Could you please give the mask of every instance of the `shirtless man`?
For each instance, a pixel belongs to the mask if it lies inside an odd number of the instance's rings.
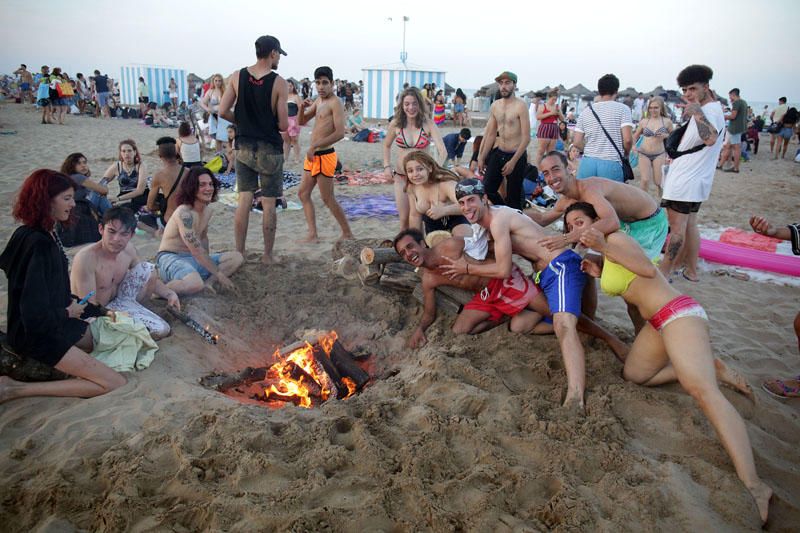
[[[488,262],[478,265],[470,265],[462,258],[455,260],[444,258],[449,265],[442,268],[443,273],[451,276],[466,273],[494,278],[507,278],[512,272],[512,252],[531,261],[538,274],[539,285],[544,293],[553,316],[553,324],[561,349],[566,371],[568,384],[564,407],[583,410],[585,383],[585,354],[576,328],[581,312],[581,296],[586,280],[581,268],[581,256],[565,247],[550,250],[539,242],[547,235],[539,225],[519,211],[505,207],[490,207],[483,184],[475,179],[464,179],[456,187],[456,195],[463,214],[471,224],[477,224],[489,230],[494,244],[495,262]]]
[[[394,241],[394,247],[405,261],[414,266],[422,268],[423,315],[419,325],[407,342],[411,348],[418,348],[426,343],[425,331],[436,320],[435,289],[440,286],[455,286],[475,293],[474,298],[465,305],[452,327],[454,334],[479,334],[500,324],[505,316],[510,316],[509,330],[514,333],[551,334],[555,331],[550,321],[542,321],[543,317],[551,315],[545,296],[537,285],[525,275],[517,265],[512,264],[511,274],[507,279],[492,278],[474,275],[472,272],[452,278],[445,275],[441,269],[447,265],[443,258],[456,259],[463,258],[468,261],[468,269],[482,262],[465,254],[465,240],[460,237],[452,237],[439,242],[432,248],[428,248],[421,232],[415,228],[400,232]],[[624,361],[630,348],[617,337],[586,317],[580,316],[577,326],[578,330],[604,340],[611,348],[620,361]]]
[[[639,243],[648,258],[653,262],[660,257],[669,229],[666,213],[648,193],[635,186],[599,177],[592,177],[579,180],[567,171],[567,159],[561,152],[551,151],[542,158],[540,169],[548,185],[561,196],[552,209],[544,214],[532,209],[525,212],[538,224],[545,226],[560,218],[568,206],[578,201],[592,204],[600,218],[590,227],[608,235],[620,229]],[[540,243],[552,251],[577,242],[585,230],[577,229],[563,235],[546,237]],[[588,281],[584,296],[585,307],[593,313],[596,306],[596,291],[594,278]],[[628,312],[637,334],[645,324],[635,305],[628,305]]]
[[[162,137],[156,141],[159,157],[163,166],[153,175],[147,200],[147,209],[158,216],[162,224],[166,224],[178,205],[175,193],[182,176],[188,173],[187,169],[178,161],[176,139],[169,137]],[[158,205],[158,195],[160,191],[164,195],[166,209],[161,213],[162,206]]]
[[[512,265],[511,274],[507,279],[496,279],[475,275],[469,272],[469,267],[479,263],[471,260],[467,266],[467,272],[452,279],[442,274],[441,267],[448,265],[443,258],[458,259],[464,256],[464,239],[460,237],[447,238],[428,249],[423,235],[417,228],[401,231],[394,240],[394,248],[406,262],[416,267],[422,267],[422,282],[424,311],[420,323],[408,341],[410,348],[422,347],[427,341],[425,332],[436,319],[435,289],[441,285],[457,287],[475,293],[475,298],[465,305],[452,327],[452,331],[457,334],[478,334],[498,325],[505,316],[512,316],[508,329],[517,333],[551,333],[553,328],[548,324],[540,324],[541,319],[548,312],[546,304],[542,298],[536,298],[542,292],[516,265]],[[539,305],[534,307],[535,298]]]
[[[32,74],[27,69],[26,64],[21,64],[20,68],[13,72],[15,75],[19,75],[20,81],[20,103],[25,104],[27,100],[34,104],[32,94],[33,78]]]
[[[125,312],[135,321],[143,323],[156,341],[170,333],[169,325],[160,317],[141,305],[154,294],[166,299],[169,306],[180,310],[180,302],[176,292],[165,286],[156,273],[154,264],[141,261],[134,246],[130,241],[136,229],[137,221],[132,211],[125,207],[112,207],[105,212],[99,228],[101,240],[82,249],[75,255],[70,276],[71,292],[83,296],[90,295],[89,302],[104,306],[111,310]]]
[[[483,172],[487,195],[494,205],[505,205],[517,209],[523,209],[523,178],[527,163],[527,148],[530,141],[530,119],[526,105],[523,100],[515,96],[517,77],[513,72],[505,71],[494,79],[499,85],[501,98],[493,103],[478,158],[478,168]],[[505,177],[507,181],[505,201],[498,192]]]
[[[205,167],[193,167],[182,179],[175,194],[178,206],[166,226],[156,259],[159,275],[169,288],[180,294],[191,294],[199,292],[207,287],[211,289],[214,280],[218,281],[221,287],[226,290],[235,290],[235,286],[229,278],[240,267],[244,260],[242,254],[237,251],[210,254],[207,234],[209,221],[214,211],[208,206],[217,198],[219,183]]]
[[[238,195],[238,202],[235,214],[234,231],[236,249],[243,257],[254,192],[261,188],[262,226],[264,253],[261,260],[264,265],[274,264],[273,249],[277,224],[276,199],[283,196],[283,139],[280,133],[288,129],[287,82],[275,72],[278,67],[281,56],[287,55],[275,36],[263,35],[255,43],[257,62],[233,73],[219,105],[219,117],[237,125],[236,148],[237,152],[235,165]]]
[[[311,194],[315,186],[319,185],[319,189],[322,199],[340,226],[342,233],[339,240],[352,239],[353,236],[344,212],[334,196],[333,181],[338,158],[332,145],[344,137],[345,129],[344,109],[340,100],[334,95],[332,68],[322,65],[314,71],[315,84],[319,97],[314,101],[306,98],[301,104],[298,115],[298,122],[302,126],[316,116],[312,132],[311,144],[304,160],[304,172],[298,193],[302,204],[308,228],[308,236],[300,242],[318,242],[318,237],[314,205],[311,199]]]

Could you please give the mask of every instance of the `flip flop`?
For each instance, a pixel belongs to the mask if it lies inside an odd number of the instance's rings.
[[[762,385],[762,389],[773,397],[781,399],[793,398],[800,397],[800,387],[792,387],[787,385],[783,380],[776,379],[763,382]],[[770,386],[774,386],[774,390],[770,390]]]
[[[686,280],[692,283],[699,283],[700,280],[698,279],[692,279],[687,276],[685,272],[685,268],[680,271],[680,275]]]
[[[722,169],[723,172],[734,173],[739,173],[739,170],[734,168],[728,168],[726,169]]]

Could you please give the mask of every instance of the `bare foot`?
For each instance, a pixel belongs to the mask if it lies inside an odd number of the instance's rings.
[[[768,519],[769,505],[773,495],[773,491],[768,485],[761,481],[759,481],[757,485],[753,487],[748,487],[748,489],[755,501],[760,517],[762,521],[762,525],[766,524]]]
[[[14,391],[21,383],[7,376],[0,376],[0,404],[13,399],[17,397],[14,393]]]
[[[582,397],[575,398],[567,397],[564,402],[559,411],[569,416],[576,415],[585,415],[585,406]]]
[[[344,234],[344,232],[337,240],[336,242],[339,242],[347,240],[354,240],[355,238],[352,233],[348,233]]]
[[[715,358],[714,363],[717,379],[720,383],[736,390],[747,397],[755,403],[755,399],[753,391],[743,376],[730,368],[721,360]]]
[[[270,254],[263,254],[260,262],[264,265],[270,265],[277,264],[280,262],[279,258],[275,257],[274,257]]]
[[[297,242],[300,243],[304,244],[309,243],[313,243],[315,244],[320,242],[318,236],[316,235],[309,234],[308,236],[302,239],[298,239]]]

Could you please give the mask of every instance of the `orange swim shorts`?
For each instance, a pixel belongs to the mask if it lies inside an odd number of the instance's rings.
[[[304,171],[310,172],[311,176],[315,177],[320,174],[326,177],[334,178],[337,162],[337,156],[334,149],[334,147],[314,152],[313,161],[309,161],[307,157],[304,161]]]

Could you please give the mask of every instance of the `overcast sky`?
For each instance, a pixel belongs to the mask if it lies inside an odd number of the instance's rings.
[[[620,78],[622,86],[648,91],[660,84],[676,89],[675,78],[680,69],[691,63],[706,63],[715,71],[711,86],[723,94],[738,86],[746,100],[773,102],[781,95],[800,103],[800,63],[795,59],[800,0],[676,0],[644,2],[608,0],[602,1],[535,2],[531,1],[479,2],[483,9],[473,8],[471,1],[341,1],[145,0],[121,1],[81,0],[0,0],[5,36],[0,54],[0,71],[11,72],[22,62],[35,71],[43,64],[60,67],[70,74],[89,73],[96,68],[117,78],[122,65],[135,63],[174,66],[206,77],[215,72],[227,74],[254,61],[254,40],[261,34],[276,35],[289,55],[281,60],[279,71],[284,77],[311,77],[315,66],[330,64],[336,77],[358,80],[364,67],[398,62],[402,46],[403,16],[408,16],[406,39],[408,62],[447,72],[447,82],[454,87],[476,88],[492,81],[499,72],[506,69],[518,73],[520,89],[528,90],[561,83],[569,87],[579,82],[594,90],[598,77],[610,71]]]

